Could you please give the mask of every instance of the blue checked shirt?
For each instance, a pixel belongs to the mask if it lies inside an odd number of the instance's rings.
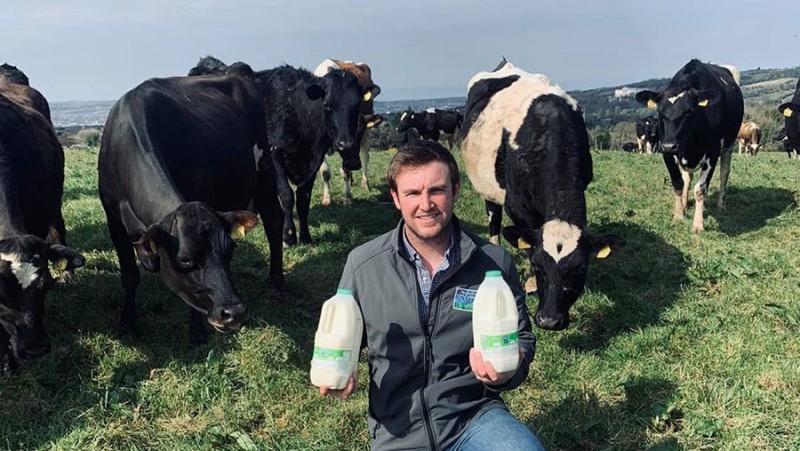
[[[460,250],[456,238],[458,234],[456,228],[451,225],[450,240],[450,246],[446,252],[445,257],[440,264],[435,270],[432,277],[430,273],[424,265],[419,255],[409,242],[404,232],[402,233],[403,243],[410,259],[416,267],[417,284],[419,288],[418,297],[422,322],[423,324],[427,323],[430,309],[430,294],[438,288],[441,284],[451,273],[455,266],[455,262],[459,261],[460,257]]]

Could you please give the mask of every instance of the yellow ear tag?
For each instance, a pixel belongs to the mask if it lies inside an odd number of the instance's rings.
[[[609,245],[605,245],[598,251],[597,256],[598,259],[603,259],[607,257],[611,253],[611,249]]]
[[[699,102],[698,101],[698,105],[702,107],[706,107],[707,106],[709,102],[708,99],[705,99]]]
[[[519,250],[529,249],[533,246],[529,243],[523,238],[519,237],[521,238],[518,238],[517,246]]]
[[[787,117],[791,117],[793,113],[792,109],[787,107],[787,108],[784,109],[783,114],[783,115]]]
[[[150,240],[149,243],[150,249],[152,253],[156,253],[158,252],[158,248],[156,244],[153,240]]]
[[[529,277],[526,282],[524,287],[525,289],[526,294],[531,294],[536,292],[537,290],[537,283],[535,277]]]
[[[368,101],[372,98],[372,93],[371,91],[367,91],[363,96],[363,101],[367,102]]]
[[[61,259],[57,260],[54,264],[55,268],[60,271],[64,271],[67,267],[67,263],[68,265],[67,259]]]
[[[649,99],[647,103],[647,108],[654,109],[657,107],[657,103],[654,100],[650,99]]]
[[[375,123],[374,121],[370,121],[372,122],[368,122],[366,125],[367,128],[371,128],[374,127]]]
[[[240,224],[238,225],[232,229],[232,235],[234,239],[243,239],[245,236],[245,229],[243,225]]]

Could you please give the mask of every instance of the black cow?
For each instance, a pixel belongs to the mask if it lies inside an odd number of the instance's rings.
[[[723,209],[732,155],[731,146],[736,141],[744,113],[743,99],[739,84],[739,72],[734,67],[706,64],[693,59],[677,72],[665,90],[660,93],[649,91],[641,91],[636,94],[636,100],[649,107],[658,109],[663,157],[675,191],[673,218],[677,221],[682,220],[688,201],[689,185],[693,172],[699,170],[700,177],[693,190],[696,202],[692,230],[698,232],[704,230],[703,209],[708,187],[719,158],[720,162],[720,191],[718,199],[718,208]]]
[[[624,240],[616,235],[593,235],[587,229],[585,190],[593,176],[588,134],[582,115],[575,100],[543,75],[528,73],[503,60],[495,71],[478,73],[470,80],[461,149],[467,173],[474,187],[486,201],[491,240],[497,244],[501,224],[502,204],[514,225],[503,228],[503,235],[512,246],[526,250],[530,264],[529,278],[525,288],[528,292],[537,291],[540,301],[534,319],[537,326],[545,329],[560,330],[569,326],[569,310],[584,290],[590,253],[598,251],[597,258],[604,258],[623,244]]]
[[[268,147],[262,98],[252,80],[237,74],[202,77],[179,77],[148,80],[125,94],[111,109],[104,130],[98,161],[100,197],[107,216],[109,231],[119,259],[125,298],[118,331],[123,334],[136,331],[135,293],[141,277],[136,262],[137,257],[147,271],[160,272],[168,287],[191,306],[190,340],[202,344],[208,337],[200,314],[218,331],[237,330],[247,317],[247,305],[237,292],[230,277],[230,263],[235,245],[230,235],[242,235],[257,225],[258,217],[246,209],[251,201],[262,217],[270,248],[269,278],[276,285],[282,284],[282,248],[280,236],[283,218],[279,204],[272,158],[261,156]]]
[[[623,144],[622,149],[623,151],[632,153],[633,152],[638,150],[639,148],[637,144],[637,143],[632,142],[628,142]]]
[[[800,155],[798,151],[800,148],[800,80],[799,78],[794,95],[790,102],[784,103],[778,107],[779,112],[785,116],[785,125],[784,129],[786,137],[784,143],[784,150],[786,150],[790,158],[794,157],[800,159]]]
[[[85,260],[79,253],[65,246],[65,229],[61,210],[64,175],[64,155],[49,118],[49,106],[41,93],[29,86],[27,77],[13,66],[3,64],[0,68],[0,326],[0,368],[3,372],[15,370],[19,361],[43,356],[50,348],[50,340],[43,323],[45,296],[54,283],[47,263],[64,260],[65,268],[70,271],[84,264]]]
[[[423,139],[438,141],[443,133],[449,149],[452,150],[457,141],[458,135],[463,123],[463,114],[457,110],[446,110],[431,108],[421,112],[406,111],[401,116],[397,131],[402,133],[412,128],[416,128]]]
[[[659,133],[658,129],[659,125],[659,120],[657,116],[648,116],[648,117],[637,120],[635,124],[638,150],[641,153],[651,154],[657,151],[659,140]]]
[[[296,185],[297,214],[300,228],[299,240],[304,243],[311,243],[308,221],[312,189],[319,169],[328,150],[333,149],[341,154],[343,170],[351,171],[361,169],[358,141],[367,125],[359,113],[362,102],[374,96],[378,90],[377,86],[362,87],[353,73],[338,69],[331,70],[323,77],[317,77],[305,69],[297,69],[287,65],[254,73],[255,82],[264,102],[270,153],[273,159],[276,173],[281,206],[285,214],[283,240],[288,245],[295,245],[298,239],[293,218],[296,197],[289,183]]]

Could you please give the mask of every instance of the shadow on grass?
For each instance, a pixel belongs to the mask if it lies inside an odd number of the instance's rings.
[[[543,408],[545,413],[528,419],[528,425],[535,430],[549,450],[583,450],[616,449],[657,450],[678,449],[677,441],[672,437],[654,444],[647,441],[651,432],[680,431],[683,413],[674,406],[678,395],[675,384],[663,379],[633,378],[622,384],[624,399],[614,404],[602,403],[594,393],[574,392],[553,406]]]
[[[615,233],[625,238],[626,244],[621,251],[606,260],[595,260],[590,263],[587,291],[601,293],[608,297],[610,303],[588,305],[581,299],[572,307],[571,318],[573,323],[561,339],[561,346],[583,352],[591,352],[605,348],[612,337],[659,322],[660,314],[674,302],[682,285],[688,282],[686,274],[689,263],[678,249],[665,241],[662,237],[637,225],[624,223],[613,223],[591,228],[594,233]]]
[[[726,208],[720,211],[716,206],[718,193],[712,196],[708,203],[710,207],[710,214],[718,221],[720,230],[730,236],[735,236],[760,229],[771,219],[776,217],[788,209],[796,208],[793,192],[782,188],[752,187],[743,188],[729,187],[726,197]]]

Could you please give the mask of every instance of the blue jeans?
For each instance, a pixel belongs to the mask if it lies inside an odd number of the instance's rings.
[[[528,427],[503,408],[493,408],[482,415],[470,424],[457,441],[446,451],[545,451],[544,447],[537,437]]]

